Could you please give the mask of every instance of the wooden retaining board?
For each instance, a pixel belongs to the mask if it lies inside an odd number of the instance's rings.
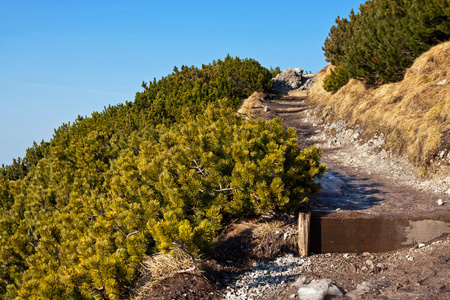
[[[422,214],[413,216],[407,215],[395,215],[391,214],[381,215],[372,215],[356,212],[331,213],[329,214],[313,213],[311,218],[310,233],[310,252],[317,253],[344,253],[381,252],[394,250],[420,243],[427,243],[433,240],[450,234],[450,212],[446,213],[432,214]]]

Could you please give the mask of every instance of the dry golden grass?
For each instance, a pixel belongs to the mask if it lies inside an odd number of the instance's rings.
[[[297,252],[297,234],[290,231],[284,222],[276,220],[265,222],[261,222],[256,225],[252,232],[254,243],[253,252],[255,256],[262,258],[272,258],[287,253]]]
[[[353,80],[334,94],[328,93],[322,88],[323,80],[331,71],[330,66],[319,73],[319,79],[309,92],[309,100],[313,103],[333,107],[333,119],[347,118],[353,126],[357,124],[364,128],[369,136],[377,132],[381,132],[385,135],[388,148],[395,150],[399,153],[407,153],[409,158],[418,165],[427,164],[432,157],[437,154],[448,141],[444,140],[450,138],[445,133],[450,133],[450,41],[434,47],[419,57],[407,71],[404,78],[401,82],[383,85],[377,88],[367,88],[361,81]]]
[[[284,224],[282,221],[274,220],[276,221],[264,222],[260,223],[256,226],[254,228],[252,234],[253,232],[254,237],[259,239],[262,238],[272,235],[276,232],[279,231],[283,228]]]
[[[138,300],[142,298],[138,295],[144,295],[156,284],[162,280],[170,278],[183,271],[186,270],[192,269],[193,266],[191,257],[180,249],[176,248],[167,254],[159,253],[148,257],[144,260],[143,265],[140,271],[141,275],[140,280],[143,284],[138,284],[139,288],[137,288],[136,293],[138,296],[133,299]],[[196,269],[190,272],[192,273],[201,272]]]
[[[266,94],[259,92],[254,92],[250,97],[244,100],[241,106],[238,110],[238,114],[248,117],[252,115],[252,109],[262,108],[264,107],[261,101],[265,98]]]
[[[288,91],[288,96],[295,97],[307,97],[308,95],[308,91]]]

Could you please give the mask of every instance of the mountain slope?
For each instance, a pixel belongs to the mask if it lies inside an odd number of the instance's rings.
[[[333,67],[330,66],[320,72],[318,81],[310,91],[309,100],[316,104],[325,106],[331,121],[346,118],[352,126],[358,126],[364,130],[364,134],[369,138],[378,133],[383,133],[386,144],[386,148],[401,154],[407,154],[410,160],[419,166],[434,167],[433,163],[439,158],[446,158],[446,164],[449,164],[450,142],[450,76],[448,68],[450,64],[450,41],[438,45],[421,55],[407,71],[404,79],[400,82],[383,85],[377,88],[367,87],[360,81],[352,80],[337,92],[333,94],[325,91],[322,86],[324,78],[328,75]]]

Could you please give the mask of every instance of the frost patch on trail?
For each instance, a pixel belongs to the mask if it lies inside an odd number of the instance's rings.
[[[322,178],[316,180],[315,182],[321,184],[321,190],[320,194],[323,195],[329,195],[342,194],[342,188],[345,184],[343,181],[335,177],[331,172],[328,172],[324,174]]]

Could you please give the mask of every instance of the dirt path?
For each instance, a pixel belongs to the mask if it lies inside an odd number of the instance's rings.
[[[397,213],[407,214],[423,212],[450,213],[450,195],[445,193],[450,190],[450,177],[443,177],[432,180],[422,180],[418,177],[416,169],[403,159],[379,150],[376,146],[377,140],[368,142],[376,145],[361,144],[353,137],[360,135],[351,130],[344,131],[343,127],[335,126],[331,129],[323,124],[319,125],[321,121],[314,113],[314,108],[308,105],[304,97],[286,95],[265,102],[269,109],[262,117],[269,119],[277,117],[282,118],[285,125],[296,128],[299,142],[299,147],[304,148],[315,144],[323,150],[322,161],[328,165],[329,171],[322,180],[323,192],[312,201],[311,209],[326,211],[338,210],[358,211],[374,214]],[[327,130],[333,132],[338,131],[338,135],[325,134]],[[439,199],[447,205],[438,205]]]
[[[450,270],[449,266],[450,256],[450,239],[446,238],[419,248],[413,248],[381,253],[364,253],[360,254],[350,253],[339,253],[314,255],[307,258],[308,264],[297,278],[303,277],[310,279],[328,279],[339,288],[343,294],[335,297],[328,296],[324,299],[416,299],[450,299]],[[275,300],[286,299],[299,299],[298,291],[299,286],[293,281],[283,287],[275,289],[269,293],[255,299]]]
[[[371,141],[367,144],[358,144],[354,131],[339,128],[322,124],[320,119],[314,116],[314,108],[308,105],[304,97],[293,97],[288,95],[265,102],[269,109],[263,117],[268,119],[276,117],[282,118],[285,125],[293,127],[297,130],[300,147],[308,147],[316,143],[323,151],[323,160],[329,167],[329,172],[325,175],[322,183],[323,192],[312,200],[310,209],[324,211],[357,211],[370,214],[450,214],[450,197],[447,193],[450,188],[450,177],[441,176],[432,180],[421,180],[417,175],[417,171],[406,160],[388,154],[372,147],[377,141]],[[450,299],[450,240],[448,236],[432,243],[384,253],[342,254],[317,254],[309,257],[310,265],[301,275],[311,279],[324,278],[329,279],[346,294],[334,298],[339,299]],[[276,289],[268,295],[264,295],[261,299],[294,299],[299,297],[297,293],[298,287],[293,282],[285,287]],[[327,129],[333,132],[340,131],[340,134],[332,135],[326,133]],[[297,112],[289,112],[285,109],[300,108]],[[441,200],[445,205],[438,205]]]
[[[143,299],[252,299],[257,300],[300,299],[298,279],[303,277],[309,280],[325,280],[334,284],[342,294],[324,299],[450,299],[450,237],[442,237],[438,240],[393,251],[378,253],[330,253],[316,254],[303,258],[282,253],[274,260],[252,255],[249,247],[259,247],[253,244],[252,231],[242,224],[232,224],[222,234],[212,260],[205,261],[205,274],[199,275],[186,274],[164,281]],[[450,214],[450,195],[446,194],[450,187],[450,175],[430,180],[421,180],[416,174],[416,170],[404,160],[379,150],[380,139],[376,138],[364,144],[358,144],[357,132],[345,129],[343,124],[327,125],[313,114],[317,108],[309,106],[302,95],[296,94],[282,97],[278,96],[263,103],[267,107],[254,112],[266,119],[281,117],[285,125],[297,129],[299,147],[303,148],[316,144],[323,150],[323,161],[329,166],[329,170],[321,180],[322,192],[311,200],[309,210],[325,212],[347,211],[378,215],[391,214],[424,214],[435,215]],[[287,228],[295,230],[296,226],[293,221]],[[438,199],[445,203],[439,206]],[[290,249],[286,252],[296,252]],[[326,114],[321,110],[320,115]]]

